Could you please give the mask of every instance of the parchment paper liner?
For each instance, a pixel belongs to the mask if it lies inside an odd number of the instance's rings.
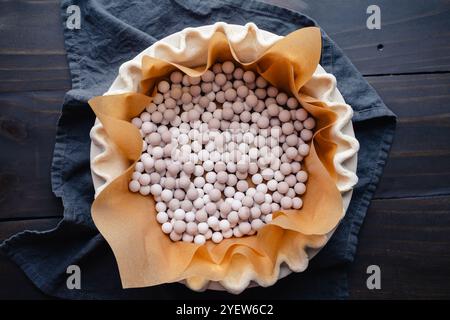
[[[304,159],[304,166],[309,174],[306,193],[303,197],[304,207],[300,210],[288,210],[275,213],[273,221],[254,236],[228,239],[217,245],[210,242],[202,246],[181,242],[174,243],[162,233],[155,217],[154,201],[150,196],[145,197],[128,191],[128,184],[136,160],[140,157],[142,141],[138,129],[129,123],[130,119],[140,113],[152,100],[146,94],[134,93],[96,97],[90,100],[90,104],[103,126],[110,140],[116,145],[116,149],[129,164],[128,168],[99,194],[92,207],[92,215],[96,225],[111,247],[117,260],[123,288],[140,287],[185,280],[188,286],[195,290],[201,290],[210,281],[217,281],[230,290],[242,288],[242,283],[252,280],[263,286],[272,285],[277,279],[280,263],[285,262],[294,271],[305,270],[305,247],[320,247],[326,240],[326,233],[335,227],[343,215],[342,198],[336,186],[336,175],[333,163],[336,145],[330,138],[331,127],[337,115],[327,107],[325,102],[319,101],[305,94],[301,89],[311,77],[320,59],[321,41],[320,31],[316,28],[305,28],[294,32],[277,42],[254,62],[241,64],[244,68],[256,71],[278,88],[294,95],[300,100],[303,107],[315,117],[317,126],[309,156]],[[209,44],[207,65],[193,69],[147,56],[143,58],[142,69],[143,75],[141,85],[144,93],[154,93],[154,84],[177,68],[190,75],[199,75],[217,61],[238,60],[223,32],[216,32]]]

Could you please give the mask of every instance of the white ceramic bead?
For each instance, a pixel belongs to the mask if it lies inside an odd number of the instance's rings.
[[[228,231],[222,231],[223,238],[228,239],[226,238],[231,238],[233,235],[233,230],[231,229],[226,230]]]
[[[291,175],[292,169],[292,168],[289,163],[282,163],[280,166],[280,170],[281,174],[283,174],[285,176],[289,175],[290,173]]]
[[[313,135],[312,131],[307,129],[303,129],[302,131],[301,129],[300,136],[303,141],[307,141],[311,140]]]
[[[191,235],[187,233],[184,233],[182,236],[182,241],[185,242],[193,242],[194,237]]]
[[[183,220],[185,217],[185,213],[183,209],[176,209],[174,212],[174,218],[177,220]]]
[[[206,240],[205,236],[200,234],[199,234],[194,237],[194,243],[198,245],[202,245],[205,244]]]
[[[196,188],[201,188],[203,187],[205,183],[205,179],[203,177],[199,176],[194,179],[194,184]]]
[[[142,174],[142,173],[136,171],[134,172],[133,173],[131,179],[134,180],[138,180],[139,178]]]
[[[231,198],[234,197],[235,191],[235,190],[232,186],[228,186],[224,189],[224,193],[225,197]]]
[[[269,119],[267,117],[263,116],[262,116],[257,120],[257,124],[260,129],[264,129],[268,128],[268,127],[270,123],[269,124]]]
[[[216,231],[218,230],[219,226],[219,221],[217,217],[215,216],[211,216],[207,219],[207,223],[209,227],[210,228]]]
[[[145,168],[143,163],[141,162],[137,162],[135,165],[135,170],[138,172],[143,172]]]
[[[199,195],[197,189],[196,189],[189,187],[191,188],[187,190],[186,194],[186,198],[191,201],[193,201],[199,197]]]
[[[231,88],[230,88],[225,91],[225,99],[230,102],[235,100],[237,95],[237,93],[235,89]]]
[[[175,221],[173,225],[173,229],[176,233],[181,234],[186,230],[186,222],[178,220],[176,221]]]
[[[206,240],[212,239],[211,238],[213,233],[211,229],[210,228],[204,236]]]
[[[139,182],[135,180],[131,180],[129,184],[129,190],[133,192],[137,192],[139,191],[141,186]]]
[[[260,219],[256,219],[252,220],[251,224],[251,228],[256,231],[257,231],[263,227],[264,226],[264,222]]]
[[[196,218],[197,221],[200,222],[205,222],[207,220],[208,216],[206,212],[207,211],[201,210],[197,210],[195,214]],[[196,200],[200,200],[202,199],[198,199]]]
[[[254,196],[254,202],[258,204],[262,204],[265,200],[264,193],[260,192],[256,192]]]
[[[236,67],[233,73],[233,76],[234,78],[239,80],[243,78],[244,70],[238,67],[237,69]]]
[[[219,243],[223,240],[223,236],[221,232],[215,232],[213,233],[211,238],[214,243]]]
[[[257,192],[259,192],[265,194],[267,193],[268,189],[266,184],[261,184],[257,186],[256,187]]]
[[[288,159],[292,160],[295,159],[298,154],[298,150],[296,148],[292,147],[288,147],[285,152],[286,155]]]
[[[298,151],[300,155],[304,157],[308,155],[310,150],[310,149],[309,145],[305,144],[301,144],[298,148]]]
[[[286,104],[288,108],[293,109],[297,108],[298,106],[298,102],[296,98],[292,97],[290,97],[289,99],[288,97]]]
[[[195,213],[191,211],[187,211],[189,212],[186,212],[185,217],[185,221],[189,223],[190,222],[194,222],[196,218]],[[192,209],[192,206],[191,207]]]
[[[174,198],[169,202],[168,206],[170,210],[175,211],[180,208],[180,200],[176,198]],[[175,194],[177,192],[174,192],[174,196]],[[181,219],[184,219],[184,215],[183,218]]]
[[[247,207],[241,207],[240,209],[239,207],[238,214],[239,218],[243,221],[248,220],[250,216],[250,209]]]
[[[168,216],[166,212],[159,212],[156,216],[157,221],[161,224],[163,224],[168,221]]]
[[[274,176],[274,171],[272,169],[268,168],[267,168],[263,170],[262,170],[261,174],[264,179],[264,180],[268,181],[266,180],[271,180]]]
[[[277,190],[278,186],[278,182],[274,179],[271,180],[267,182],[267,186],[270,191],[274,191]]]
[[[219,222],[219,227],[221,231],[225,232],[229,230],[230,228],[230,223],[229,221],[224,219]]]
[[[295,209],[299,209],[301,208],[303,204],[302,199],[298,197],[294,197],[292,200],[292,207]]]
[[[260,76],[256,79],[256,83],[255,81],[257,87],[260,88],[265,88],[268,84],[266,80],[261,76]]]
[[[221,63],[217,63],[212,66],[212,70],[215,74],[223,72],[222,71],[222,65]]]
[[[231,212],[232,208],[231,204],[225,201],[226,202],[222,202],[219,207],[220,213],[221,213],[225,215],[226,215]],[[228,199],[230,199],[229,197]]]
[[[157,212],[162,212],[167,210],[167,208],[166,204],[162,202],[158,202],[155,207]]]
[[[205,222],[200,222],[197,226],[198,232],[201,234],[205,234],[209,229],[209,225]]]
[[[254,72],[252,71],[248,71],[244,72],[243,76],[243,80],[248,83],[252,83],[255,82],[256,77]]]
[[[242,222],[240,223],[239,224],[239,228],[240,232],[244,235],[248,234],[251,230],[251,224],[248,222]]]
[[[172,232],[173,228],[172,224],[170,222],[166,222],[162,224],[161,228],[164,233],[169,234]]]
[[[204,206],[204,202],[202,198],[196,198],[198,199],[194,200],[193,204],[196,209],[202,209]]]
[[[294,186],[297,182],[297,180],[295,176],[295,175],[292,174],[290,175],[285,178],[285,182],[287,183],[289,187],[294,187]]]
[[[296,185],[295,183],[294,189],[295,193],[301,195],[305,193],[306,191],[306,187],[304,183],[300,182],[299,181]]]
[[[278,203],[274,202],[272,202],[271,207],[272,209],[272,213],[274,213],[280,210],[280,205]]]
[[[172,200],[173,196],[173,192],[172,190],[164,189],[161,193],[161,199],[166,202],[170,202],[168,201]]]
[[[311,130],[315,127],[315,122],[314,118],[310,117],[309,117],[305,120],[304,120],[303,124],[304,128]]]
[[[232,211],[228,214],[227,219],[228,220],[230,224],[236,224],[239,220],[239,216],[238,212],[234,211]]]
[[[238,238],[243,236],[243,235],[239,229],[239,227],[237,226],[233,228],[233,236]]]
[[[217,189],[214,189],[209,192],[209,194],[210,200],[216,202],[220,200],[221,196],[221,192]]]
[[[242,207],[242,203],[238,200],[236,200],[236,199],[232,201],[231,206],[232,210],[238,211],[236,210],[238,210]]]
[[[222,65],[222,71],[227,74],[232,74],[235,69],[235,65],[230,61],[225,61]]]
[[[296,177],[298,181],[298,182],[302,182],[303,183],[307,181],[308,177],[308,175],[306,171],[299,171],[296,175]]]
[[[235,173],[237,169],[236,164],[233,162],[228,162],[226,165],[227,171],[230,173]],[[230,176],[233,176],[231,175],[229,175],[229,180],[230,178]],[[230,161],[230,159],[227,160]]]
[[[286,196],[281,199],[280,204],[283,209],[287,210],[292,208],[292,200],[291,198]]]
[[[245,180],[241,180],[237,182],[236,189],[241,192],[244,192],[248,190],[248,182]]]
[[[252,219],[255,219],[260,217],[261,215],[261,211],[259,207],[255,206],[250,209],[250,215]]]
[[[280,121],[283,123],[285,123],[289,121],[290,121],[291,117],[291,115],[289,111],[284,109],[280,111],[278,116]]]
[[[170,77],[170,81],[173,83],[177,84],[181,82],[183,77],[183,74],[179,71],[175,71],[171,73]]]

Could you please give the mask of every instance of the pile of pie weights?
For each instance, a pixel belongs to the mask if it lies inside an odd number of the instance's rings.
[[[171,72],[170,79],[159,81],[153,101],[140,116],[132,119],[132,123],[139,129],[143,139],[142,154],[136,165],[129,186],[130,191],[153,196],[156,202],[156,219],[161,225],[162,230],[173,241],[193,242],[202,245],[207,239],[219,244],[224,239],[255,234],[259,229],[272,220],[272,213],[280,210],[299,209],[303,206],[301,196],[306,190],[307,172],[302,169],[302,159],[309,154],[309,142],[312,138],[315,121],[299,104],[296,98],[292,97],[272,86],[262,77],[251,71],[245,71],[230,61],[214,65],[200,77],[191,77],[179,71]]]

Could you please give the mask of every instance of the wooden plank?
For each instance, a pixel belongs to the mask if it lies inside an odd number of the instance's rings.
[[[61,54],[45,53],[16,53],[10,52],[8,53],[0,53],[0,92],[14,92],[34,90],[70,90],[71,86],[71,80],[67,63],[65,52]]]
[[[385,102],[399,117],[394,143],[381,181],[376,194],[378,198],[402,197],[450,194],[450,139],[450,114],[449,110],[450,100],[450,74],[425,74],[426,75],[373,77],[367,78],[379,93]]]
[[[286,0],[263,0],[304,13],[315,19],[319,24],[344,51],[350,59],[364,75],[421,72],[450,71],[450,49],[448,45],[450,38],[450,33],[441,31],[450,31],[450,8],[447,1],[443,0],[422,1],[418,0],[379,0],[375,1],[371,0],[338,1],[332,0],[310,1]],[[370,5],[379,5],[381,12],[381,30],[369,30],[366,25],[366,21],[369,16],[366,11]],[[378,49],[381,44],[382,50]]]
[[[59,7],[59,1],[22,1],[10,1],[2,2],[2,14],[0,18],[0,56],[0,92],[13,91],[52,90],[68,90],[71,86],[70,76],[65,53],[62,24]]]
[[[330,35],[342,48],[363,74],[381,74],[441,71],[450,71],[450,48],[447,44],[450,37],[448,33],[438,31],[450,29],[450,12],[446,0],[420,1],[388,0],[378,1],[364,0],[338,1],[328,0],[318,1],[268,0],[266,1],[303,12],[315,18]],[[62,21],[59,10],[59,1],[33,1],[20,0],[3,2],[2,10],[5,14],[0,17],[0,86],[0,92],[42,90],[67,90],[71,87],[70,77],[65,55],[62,30]],[[382,30],[367,30],[366,25],[366,8],[371,4],[378,4],[382,10]],[[381,44],[385,47],[381,52],[376,47]]]
[[[43,91],[41,92],[25,92],[20,94],[8,93],[0,94],[0,149],[2,153],[0,160],[0,219],[61,216],[63,211],[60,201],[51,192],[50,171],[55,140],[56,127],[64,94],[62,91]]]
[[[448,249],[450,245],[450,196],[436,197],[378,200],[373,201],[360,233],[360,239],[357,256],[350,270],[349,278],[352,298],[359,299],[442,299],[450,297],[450,254]],[[378,265],[381,270],[381,290],[368,290],[366,286],[367,275],[366,270],[369,265]]]
[[[21,269],[6,257],[0,253],[0,300],[13,299],[49,299],[49,297],[44,294],[32,284],[32,283],[26,276]],[[36,219],[34,220],[26,220],[18,221],[0,222],[0,242],[14,234],[22,231],[26,229],[31,230],[47,230],[55,227],[59,220],[60,219]]]

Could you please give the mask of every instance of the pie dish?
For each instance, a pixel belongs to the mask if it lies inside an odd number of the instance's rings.
[[[187,29],[169,36],[159,41],[120,67],[119,74],[105,95],[112,95],[130,92],[138,92],[141,78],[141,65],[142,57],[146,55],[190,67],[201,65],[208,42],[216,31],[223,32],[239,58],[242,62],[255,60],[282,37],[257,28],[252,22],[243,26],[227,24],[220,22],[213,25]],[[336,181],[336,187],[341,192],[343,203],[344,215],[351,199],[352,189],[357,181],[356,171],[358,143],[355,138],[351,121],[352,113],[351,107],[347,105],[336,87],[336,80],[334,76],[326,72],[319,64],[313,76],[303,88],[310,96],[326,102],[329,107],[337,114],[337,119],[332,128],[332,140],[336,143],[337,147],[333,162],[337,176]],[[91,170],[96,196],[110,183],[126,169],[122,160],[116,156],[115,146],[109,139],[101,123],[97,119],[91,131]],[[224,289],[234,293],[240,292],[250,285],[254,285],[254,276],[249,274],[248,278],[237,286],[221,282],[210,281],[203,289]],[[327,234],[326,241],[313,248],[306,248],[301,262],[296,266],[294,271],[298,272],[306,269],[308,262],[326,243],[331,236],[334,230]],[[281,260],[278,265],[279,269],[278,278],[282,278],[293,271]]]

